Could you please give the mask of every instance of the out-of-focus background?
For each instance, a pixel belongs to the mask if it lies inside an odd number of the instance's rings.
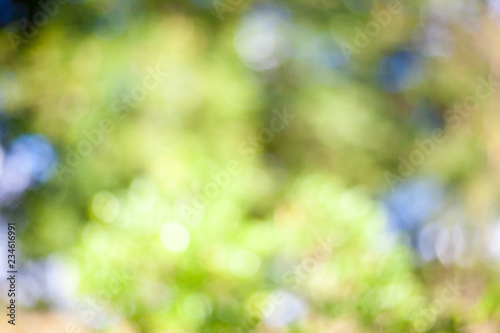
[[[45,0],[17,2],[0,0],[0,262],[0,331],[37,333],[116,332],[326,332],[330,333],[379,332],[500,332],[500,185],[500,2],[467,0],[385,1],[354,0],[268,1],[230,0],[143,1]],[[8,324],[8,230],[7,223],[16,223],[16,325]]]

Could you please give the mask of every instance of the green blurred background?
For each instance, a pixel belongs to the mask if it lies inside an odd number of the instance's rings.
[[[8,325],[2,311],[1,332],[326,332],[330,333],[379,332],[500,332],[500,209],[500,116],[498,112],[500,77],[500,1],[412,1],[324,0],[277,2],[232,0],[140,1],[20,1],[0,0],[0,228],[2,273],[7,271],[7,222],[15,222],[18,234],[17,326]],[[7,306],[7,281],[0,282],[0,305]]]

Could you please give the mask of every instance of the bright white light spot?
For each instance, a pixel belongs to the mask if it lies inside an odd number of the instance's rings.
[[[255,70],[261,71],[270,69],[275,67],[282,63],[284,54],[283,53],[287,40],[285,34],[286,26],[286,22],[283,17],[272,11],[265,11],[261,12],[257,12],[243,20],[236,33],[234,42],[237,53],[247,66]]]
[[[141,177],[135,179],[131,185],[129,191],[130,198],[133,200],[135,206],[144,211],[149,211],[153,206],[156,202],[158,197],[158,189],[155,183],[154,183],[149,179],[145,177]]]
[[[272,327],[284,327],[293,321],[296,320],[305,315],[306,309],[304,302],[299,298],[293,294],[288,292],[283,292],[282,296],[279,302],[275,303],[275,307],[271,314],[265,317],[265,322],[267,326]]]
[[[494,258],[499,259],[500,259],[500,222],[490,226],[487,231],[487,246],[490,253]]]
[[[435,247],[437,234],[440,232],[443,227],[439,225],[429,224],[424,227],[420,232],[418,236],[418,250],[422,259],[427,262],[436,259],[436,251]]]
[[[110,223],[115,219],[118,213],[119,209],[119,202],[113,194],[106,192],[99,192],[94,198],[92,206],[95,216],[101,220],[105,222]]]
[[[442,228],[437,232],[435,242],[435,249],[438,259],[445,265],[449,264],[452,259],[449,254],[450,253],[446,250],[449,246],[451,241],[449,231],[447,228]]]
[[[57,255],[52,255],[47,259],[45,267],[45,281],[47,281],[47,285],[45,287],[45,291],[47,298],[59,304],[67,304],[74,296],[80,282],[80,272],[76,263],[68,260],[56,254]]]
[[[270,60],[276,47],[276,37],[272,31],[261,31],[251,29],[254,31],[245,31],[245,34],[239,35],[238,38],[237,49],[242,58],[249,62],[257,64],[261,64],[265,67],[265,63]]]
[[[171,252],[178,253],[185,251],[188,247],[190,242],[190,238],[189,233],[183,225],[176,222],[170,222],[165,224],[161,232],[161,241],[165,248]]]
[[[236,251],[230,258],[228,266],[230,271],[236,275],[244,277],[248,277],[254,275],[258,270],[260,266],[260,259],[253,253],[249,251],[243,250]]]
[[[459,259],[463,254],[465,250],[465,237],[462,230],[459,226],[455,226],[451,228],[442,228],[437,234],[435,244],[435,248],[437,256],[441,262],[445,265],[451,264],[454,261]]]

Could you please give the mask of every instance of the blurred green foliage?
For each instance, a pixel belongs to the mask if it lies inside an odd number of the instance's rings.
[[[238,33],[258,3],[240,3],[220,21],[213,9],[206,10],[192,2],[91,2],[62,4],[59,12],[33,39],[14,50],[6,37],[1,40],[3,109],[15,133],[42,133],[57,149],[59,166],[51,180],[26,194],[23,204],[21,247],[24,259],[35,260],[56,254],[76,270],[79,280],[78,295],[107,295],[102,309],[108,320],[95,331],[111,331],[116,318],[127,321],[139,332],[237,332],[247,326],[256,298],[265,300],[277,290],[287,290],[306,307],[285,329],[272,329],[262,321],[253,328],[256,332],[405,332],[419,330],[415,320],[457,276],[478,287],[442,310],[424,332],[463,332],[474,324],[498,319],[498,284],[490,267],[483,267],[480,260],[467,268],[420,262],[411,248],[386,231],[386,217],[378,199],[390,187],[386,182],[386,172],[398,173],[399,156],[407,156],[415,147],[415,140],[426,138],[434,127],[443,127],[447,138],[414,174],[433,174],[452,187],[452,194],[463,198],[468,220],[485,223],[483,212],[495,211],[498,197],[498,124],[493,105],[496,97],[481,104],[481,116],[475,114],[454,132],[441,122],[448,107],[474,93],[477,76],[496,71],[486,61],[493,53],[471,33],[457,22],[448,24],[456,46],[451,57],[419,57],[419,68],[410,74],[415,82],[403,91],[389,91],[377,80],[381,62],[394,52],[411,49],[412,38],[425,22],[417,16],[430,5],[426,2],[403,3],[405,9],[360,52],[345,60],[338,43],[354,41],[357,28],[375,20],[369,12],[352,12],[348,8],[356,3],[296,1],[280,5],[288,19],[276,21],[277,28],[289,43],[280,51],[301,50],[301,56],[279,55],[280,63],[268,70],[253,70],[237,51],[240,39],[251,38]],[[311,255],[320,240],[334,239],[334,251],[303,278],[293,274],[292,286],[283,276]],[[277,109],[296,116],[279,132],[273,132],[271,141],[259,139],[258,134],[270,125]],[[144,98],[125,100],[157,69],[167,74],[155,89],[145,89]],[[226,184],[221,186],[215,178],[233,161],[239,168]],[[415,110],[429,107],[432,120],[414,121]],[[204,208],[196,206],[208,184],[213,184],[216,193],[211,199],[204,195]],[[119,289],[111,285],[116,272],[129,276]],[[258,57],[268,51],[258,44],[250,53]],[[90,142],[90,153],[79,154],[83,142]],[[481,29],[495,40],[487,21]],[[317,54],[334,57],[323,64]],[[106,119],[109,129],[102,132],[102,121]],[[52,305],[41,300],[34,308]],[[384,3],[377,3],[373,8],[383,10]]]

